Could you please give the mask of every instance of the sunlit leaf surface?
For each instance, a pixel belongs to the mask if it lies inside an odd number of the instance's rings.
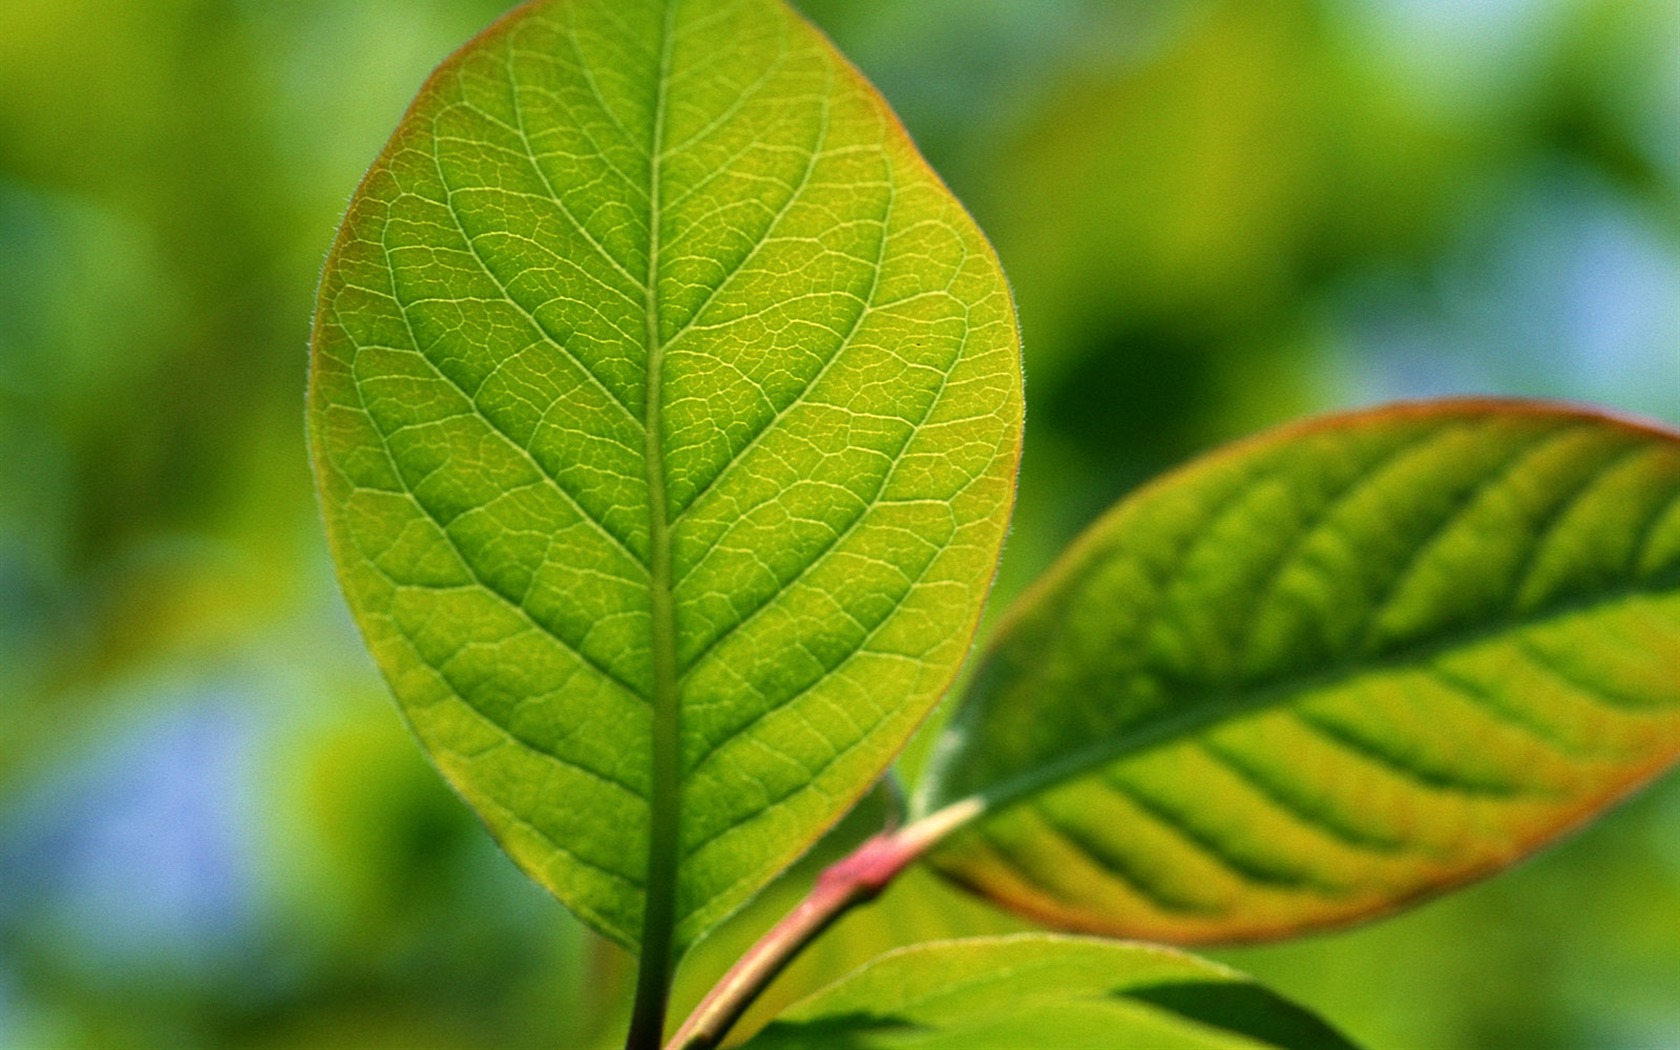
[[[1010,502],[1022,417],[1018,349],[1009,296],[990,247],[917,153],[883,102],[819,35],[778,1],[568,0],[523,6],[446,62],[429,82],[356,195],[325,272],[315,336],[310,410],[316,470],[342,583],[368,642],[415,730],[442,770],[525,868],[601,932],[634,947],[647,900],[672,898],[679,949],[734,908],[800,851],[869,785],[939,695],[963,655],[995,563]]]
[[[1327,418],[1265,435],[1204,459],[1131,496],[1100,521],[1016,608],[990,649],[945,741],[924,804],[977,800],[986,810],[932,858],[943,872],[1020,911],[1061,926],[1188,942],[1257,938],[1366,917],[1507,865],[1647,781],[1680,755],[1680,436],[1582,412],[1520,403],[1447,401]]]
[[[1321,1020],[1229,969],[1164,948],[1031,934],[1010,937],[934,942],[889,953],[834,986],[803,1001],[746,1044],[749,1050],[867,1050],[905,1047],[974,1050],[988,1048],[1055,1047],[1061,1050],[1112,1050],[1117,1047],[1239,1050],[1263,1047],[1344,1050],[1352,1045]]]

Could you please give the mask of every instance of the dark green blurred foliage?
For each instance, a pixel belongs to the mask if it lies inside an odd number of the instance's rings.
[[[609,1044],[624,1010],[625,964],[521,878],[422,763],[341,611],[319,534],[303,451],[301,398],[314,278],[344,201],[429,67],[499,11],[497,1],[0,0],[0,1046],[492,1047]],[[1192,452],[1308,411],[1407,396],[1478,392],[1571,398],[1680,423],[1680,12],[1672,0],[809,0],[803,6],[876,81],[999,248],[1019,300],[1028,353],[1029,433],[1020,507],[998,590],[1006,600],[1114,497]],[[1373,1045],[1665,1046],[1680,1040],[1680,787],[1671,781],[1519,872],[1365,930],[1228,955]],[[766,1005],[785,1002],[887,947],[943,934],[1011,930],[1015,923],[916,873],[799,961]],[[862,836],[878,808],[846,826],[807,864],[696,953],[677,994],[688,1003],[808,881],[817,859]]]

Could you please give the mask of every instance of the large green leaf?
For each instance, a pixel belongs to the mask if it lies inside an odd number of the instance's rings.
[[[1113,1050],[1122,1046],[1182,1050],[1256,1050],[1262,1048],[1345,1050],[1352,1045],[1317,1017],[1227,968],[1161,947],[1029,934],[928,943],[888,953],[839,983],[799,1003],[744,1045],[750,1050],[866,1050],[904,1047],[979,1050],[986,1048],[1055,1047],[1059,1050]]]
[[[943,742],[923,803],[978,814],[931,858],[947,874],[1027,914],[1066,927],[1187,942],[1268,937],[1369,916],[1507,865],[1642,784],[1680,756],[1680,435],[1563,408],[1502,402],[1452,402],[1387,408],[1292,426],[1206,458],[1124,500],[1075,545],[1002,626]]]
[[[678,950],[728,913],[801,851],[864,791],[945,688],[967,648],[1007,521],[1020,434],[1020,374],[1012,305],[992,251],[875,93],[816,32],[777,0],[552,0],[521,7],[447,61],[429,81],[356,195],[325,271],[315,332],[310,413],[315,465],[334,553],[352,610],[408,719],[439,766],[523,867],[605,935],[636,947],[645,927],[673,927]]]

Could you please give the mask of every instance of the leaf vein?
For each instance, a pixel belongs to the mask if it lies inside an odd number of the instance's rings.
[[[585,377],[613,404],[617,406],[634,426],[641,428],[644,424],[636,416],[629,404],[612,391],[598,375],[549,328],[532,309],[514,295],[509,284],[494,269],[478,247],[476,239],[467,231],[454,199],[458,189],[450,185],[442,161],[442,151],[434,148],[433,158],[440,183],[444,190],[443,208],[450,216],[459,235],[479,267],[497,287],[503,299],[518,310],[537,333],[551,346],[574,363]],[[434,140],[436,135],[436,121],[433,125]]]
[[[607,527],[605,522],[595,517],[561,481],[557,474],[549,471],[534,454],[479,405],[475,397],[459,381],[440,366],[421,346],[409,315],[409,307],[394,291],[388,296],[397,307],[412,345],[412,351],[441,379],[456,391],[472,408],[472,415],[483,422],[513,449],[518,452],[541,477],[545,478],[581,518],[592,526],[616,548],[643,569],[647,568],[646,561],[633,550],[628,541]],[[390,436],[381,430],[382,437]]]

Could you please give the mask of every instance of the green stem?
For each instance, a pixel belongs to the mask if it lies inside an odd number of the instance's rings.
[[[625,1050],[658,1050],[663,1037],[674,966],[681,777],[680,718],[669,521],[662,441],[662,383],[663,347],[658,289],[661,234],[661,190],[667,71],[670,63],[677,0],[668,0],[650,140],[649,250],[646,276],[645,309],[647,347],[644,434],[649,525],[651,649],[653,669],[649,845],[638,983]]]
[[[978,801],[968,800],[945,808],[899,830],[885,832],[866,841],[851,854],[823,871],[808,896],[763,936],[710,991],[668,1044],[665,1050],[710,1050],[718,1045],[755,1000],[801,951],[850,909],[877,898],[903,869],[953,829],[973,819],[981,810]]]

